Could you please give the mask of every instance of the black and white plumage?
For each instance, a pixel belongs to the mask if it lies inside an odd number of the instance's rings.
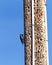
[[[22,34],[20,34],[20,39],[23,45],[24,41],[24,35]]]

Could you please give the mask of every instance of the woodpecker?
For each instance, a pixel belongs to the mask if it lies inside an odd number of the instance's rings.
[[[20,39],[23,45],[24,41],[24,34],[20,34]]]

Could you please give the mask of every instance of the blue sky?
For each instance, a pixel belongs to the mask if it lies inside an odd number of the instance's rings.
[[[0,65],[24,65],[24,45],[22,45],[20,41],[19,36],[20,33],[24,33],[24,24],[23,26],[24,22],[23,17],[24,19],[23,12],[23,0],[0,0]],[[52,0],[47,0],[47,18],[48,22],[47,20],[48,24],[48,40],[49,44],[48,42],[49,48],[49,59],[50,65],[52,65],[52,42],[51,44],[52,40],[52,28],[51,30],[52,26]]]
[[[24,65],[24,53],[23,55],[24,51],[24,45],[22,45],[19,38],[19,34],[22,33],[23,33],[23,27],[24,29],[23,24],[23,1],[21,0],[0,0],[0,65],[22,65],[20,64]]]

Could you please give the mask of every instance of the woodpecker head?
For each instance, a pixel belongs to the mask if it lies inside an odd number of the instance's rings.
[[[23,45],[24,41],[24,34],[20,34],[20,39]]]

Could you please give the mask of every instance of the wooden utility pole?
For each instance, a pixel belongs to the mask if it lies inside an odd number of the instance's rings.
[[[47,24],[46,11],[46,0],[24,0],[24,38],[25,52],[25,65],[49,65],[48,58],[48,44],[47,31]]]

